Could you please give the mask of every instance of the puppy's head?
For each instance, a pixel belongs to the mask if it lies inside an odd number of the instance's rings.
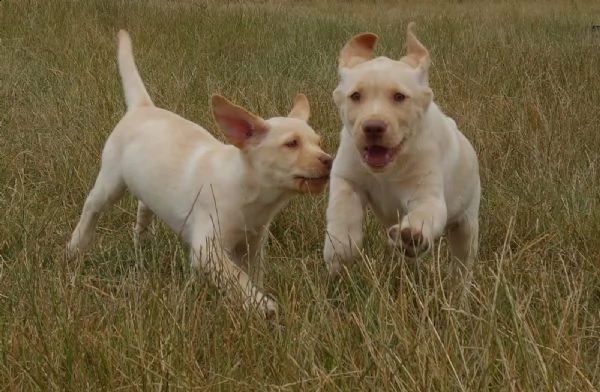
[[[428,69],[430,65],[430,58],[427,49],[419,42],[414,33],[415,24],[411,22],[407,29],[407,54],[399,60],[393,60],[386,57],[373,58],[374,47],[378,37],[370,33],[363,33],[352,38],[342,49],[339,59],[339,68],[340,82],[333,94],[334,100],[339,109],[345,128],[349,131],[365,165],[374,171],[383,171],[403,152],[406,142],[417,134],[420,128],[419,124],[434,96],[428,84]]]
[[[310,109],[307,97],[299,93],[295,99],[294,105],[287,117],[276,117],[265,120],[230,102],[218,95],[212,96],[212,106],[215,119],[229,142],[240,149],[250,165],[262,182],[271,186],[304,193],[309,192],[313,193],[322,191],[328,183],[332,162],[332,157],[320,148],[320,138],[308,124]]]

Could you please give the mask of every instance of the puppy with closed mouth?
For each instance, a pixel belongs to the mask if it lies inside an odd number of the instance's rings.
[[[370,206],[378,218],[387,228],[387,243],[400,247],[408,257],[415,257],[431,248],[433,242],[445,232],[454,261],[454,272],[467,278],[478,249],[478,213],[480,201],[480,182],[477,156],[471,144],[458,129],[456,123],[442,112],[433,100],[433,94],[428,82],[430,55],[414,34],[415,23],[409,23],[406,36],[407,52],[399,61],[383,57],[373,58],[374,47],[378,37],[370,32],[354,36],[342,49],[339,59],[339,84],[332,95],[339,110],[343,124],[340,145],[333,164],[327,213],[327,231],[324,248],[324,257],[331,273],[339,274],[341,266],[352,262],[359,254],[363,241],[363,221],[366,207]]]
[[[127,188],[139,199],[135,236],[146,232],[155,214],[182,237],[190,246],[191,266],[195,269],[202,267],[216,284],[234,297],[243,300],[246,308],[257,306],[269,316],[277,311],[276,303],[262,292],[263,268],[258,258],[270,223],[274,216],[295,194],[321,192],[328,183],[332,158],[320,148],[320,138],[307,123],[309,116],[309,103],[304,95],[298,93],[289,116],[264,119],[216,95],[212,95],[212,112],[230,145],[222,143],[201,127],[173,113],[154,106],[135,65],[130,37],[123,29],[119,34],[118,63],[128,110],[107,140],[102,153],[101,167],[95,183],[85,202],[81,216],[68,245],[68,255],[73,256],[87,247],[92,239],[99,215],[106,207],[121,198]],[[255,280],[251,281],[249,271],[251,265],[255,265]]]

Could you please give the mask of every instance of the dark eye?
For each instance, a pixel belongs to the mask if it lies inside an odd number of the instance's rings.
[[[355,102],[356,102],[360,101],[361,97],[361,94],[359,92],[355,92],[350,95],[350,99]]]
[[[394,101],[399,102],[401,102],[406,99],[406,96],[403,94],[399,92],[398,92],[394,94]]]
[[[297,139],[293,139],[293,140],[286,142],[284,145],[289,148],[296,148],[298,146],[298,142]]]

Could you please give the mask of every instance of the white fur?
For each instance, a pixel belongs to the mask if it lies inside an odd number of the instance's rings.
[[[365,207],[370,206],[378,218],[388,229],[387,240],[390,245],[402,248],[407,256],[415,256],[431,248],[433,242],[445,232],[456,263],[455,272],[467,277],[478,247],[478,214],[480,199],[480,183],[477,158],[474,149],[452,119],[446,116],[432,100],[433,95],[428,85],[429,54],[412,32],[414,24],[410,24],[407,33],[407,53],[399,62],[385,57],[372,58],[376,36],[369,33],[359,35],[350,40],[341,52],[339,65],[340,82],[334,93],[334,99],[340,110],[343,126],[340,145],[333,165],[327,216],[327,234],[325,239],[324,256],[331,274],[339,274],[341,266],[352,262],[358,255],[363,243],[363,224]],[[377,137],[369,136],[365,128],[374,122],[381,125],[386,129]],[[389,155],[371,153],[373,146],[384,147]],[[402,93],[396,101],[396,93]]]
[[[135,67],[130,38],[124,30],[119,35],[119,66],[128,110],[109,137],[103,150],[101,168],[94,186],[86,200],[81,217],[68,245],[68,254],[72,256],[87,247],[92,239],[99,215],[104,208],[120,199],[127,187],[139,200],[136,228],[136,236],[147,230],[155,213],[191,246],[191,265],[195,268],[203,266],[215,283],[237,298],[242,298],[246,307],[258,305],[268,314],[276,312],[276,304],[261,292],[263,271],[261,262],[257,262],[256,287],[248,276],[249,267],[256,260],[272,218],[294,194],[305,192],[319,192],[326,186],[332,159],[319,148],[319,138],[307,123],[309,108],[307,98],[299,94],[289,116],[264,120],[216,95],[212,99],[214,117],[233,146],[222,143],[201,127],[177,115],[154,106]]]

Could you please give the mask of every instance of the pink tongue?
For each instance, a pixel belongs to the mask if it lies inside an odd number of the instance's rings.
[[[363,154],[363,158],[368,165],[377,167],[384,166],[388,163],[390,159],[389,157],[390,149],[384,147],[378,146],[371,146],[366,149]]]

